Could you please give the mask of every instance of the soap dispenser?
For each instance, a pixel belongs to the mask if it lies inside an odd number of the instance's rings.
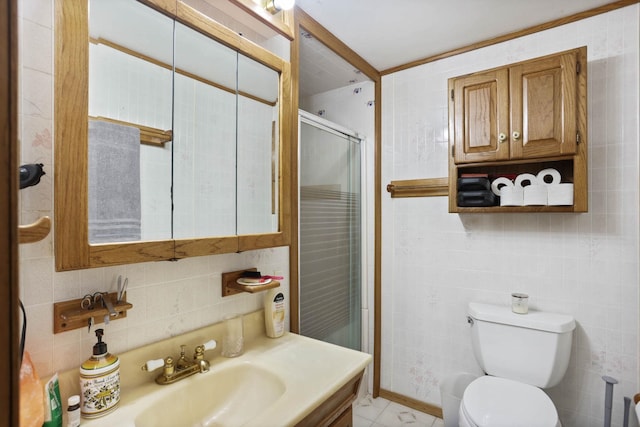
[[[107,414],[115,410],[120,398],[120,382],[119,367],[120,363],[118,357],[109,353],[107,349],[107,343],[103,342],[102,339],[104,332],[102,328],[95,331],[97,342],[93,347],[93,355],[82,364],[80,368],[81,412],[82,417],[87,418],[96,418]]]

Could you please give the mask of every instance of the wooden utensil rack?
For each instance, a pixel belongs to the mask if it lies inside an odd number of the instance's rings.
[[[102,305],[94,308],[81,308],[83,298],[77,299],[54,303],[54,334],[71,330],[88,327],[90,318],[94,319],[93,324],[103,323],[105,315],[109,315],[109,310]],[[111,303],[116,314],[115,316],[110,316],[110,320],[115,320],[127,317],[127,311],[134,307],[131,303],[126,302],[126,292],[124,293],[122,301],[117,301],[117,292],[105,294],[103,298],[108,298]]]

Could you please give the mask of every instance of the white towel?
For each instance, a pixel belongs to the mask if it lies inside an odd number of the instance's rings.
[[[89,120],[89,180],[88,184],[89,222],[89,243],[99,243],[133,241],[141,240],[140,158],[140,132],[138,128],[97,120]]]

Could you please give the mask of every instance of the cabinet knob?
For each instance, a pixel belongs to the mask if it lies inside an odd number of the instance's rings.
[[[498,137],[499,142],[503,142],[505,141],[507,137],[505,133],[500,133]]]
[[[515,140],[519,140],[521,136],[520,132],[516,131],[515,130],[512,134],[512,138]]]

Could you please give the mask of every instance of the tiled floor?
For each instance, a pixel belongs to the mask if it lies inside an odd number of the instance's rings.
[[[369,394],[353,403],[353,408],[354,414],[353,419],[354,427],[440,427],[444,427],[443,420],[435,417],[401,405],[382,398],[373,399]]]

